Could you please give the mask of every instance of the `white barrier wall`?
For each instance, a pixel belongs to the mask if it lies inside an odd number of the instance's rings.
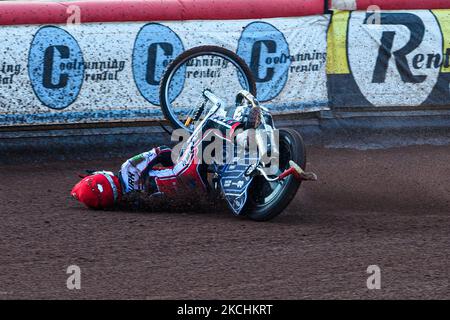
[[[326,69],[327,32],[330,16],[325,15],[296,18],[282,18],[258,20],[214,21],[194,21],[155,23],[95,23],[78,26],[55,25],[29,26],[0,26],[0,120],[0,125],[72,123],[123,120],[137,120],[161,117],[158,98],[159,82],[164,67],[174,58],[185,50],[200,45],[219,45],[236,52],[250,65],[257,80],[258,97],[275,112],[300,112],[327,109],[328,103]]]
[[[200,45],[219,45],[236,52],[247,62],[257,80],[258,98],[275,113],[298,113],[337,108],[419,108],[426,109],[447,108],[450,103],[450,10],[401,10],[397,11],[335,11],[330,24],[330,15],[254,20],[219,20],[137,23],[133,22],[87,23],[78,26],[54,25],[0,26],[0,126],[117,121],[132,121],[161,118],[158,98],[159,82],[164,69],[170,61],[185,50]]]

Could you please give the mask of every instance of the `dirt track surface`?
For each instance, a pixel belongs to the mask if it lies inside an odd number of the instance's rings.
[[[88,298],[151,299],[233,299],[374,298],[450,298],[449,276],[450,272],[450,147],[421,146],[396,149],[365,151],[309,148],[309,167],[319,175],[320,182],[304,184],[291,206],[278,218],[268,223],[258,223],[236,218],[224,212],[196,213],[94,212],[86,209],[70,199],[69,191],[77,181],[76,173],[87,168],[116,169],[123,159],[83,162],[0,166],[0,299],[25,298],[53,298],[84,299]],[[71,291],[66,288],[67,266],[77,264],[82,270],[82,290]],[[376,264],[381,268],[381,290],[367,290],[367,266]]]

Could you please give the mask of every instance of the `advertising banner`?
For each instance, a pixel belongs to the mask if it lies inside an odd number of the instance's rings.
[[[160,119],[162,115],[159,105],[159,83],[164,69],[173,59],[187,49],[201,45],[219,45],[238,53],[250,66],[257,81],[258,98],[276,113],[295,113],[328,109],[326,77],[326,34],[330,17],[322,16],[257,20],[199,21],[187,21],[156,23],[97,23],[77,25],[50,25],[4,26],[0,28],[0,126],[31,124],[49,124]]]
[[[159,103],[159,84],[163,71],[172,60],[187,49],[202,45],[217,45],[234,51],[249,65],[257,82],[258,98],[275,113],[301,113],[347,107],[392,108],[396,107],[431,108],[450,105],[450,10],[333,11],[333,15],[316,15],[303,17],[233,20],[207,20],[131,22],[64,24],[4,25],[0,29],[0,126],[151,120],[163,118]],[[190,9],[182,10],[186,17],[195,17],[186,13],[206,1],[186,1]],[[344,1],[356,5],[385,4],[381,1],[361,1]],[[104,10],[90,16],[93,20],[110,19]],[[226,70],[210,70],[210,74],[217,74],[228,80]],[[113,17],[119,21],[131,17],[126,14]],[[51,11],[64,4],[54,3],[47,8]],[[110,5],[120,5],[121,1],[104,1]],[[189,91],[189,81],[181,80],[185,89]],[[8,14],[1,14],[0,22],[4,22]],[[431,4],[437,7],[442,4],[437,0]],[[396,1],[391,4],[399,6],[402,1]],[[196,66],[186,74],[194,74]],[[219,5],[231,4],[224,0]]]
[[[328,32],[328,59],[327,66],[329,97],[332,106],[338,107],[371,106],[382,107],[405,106],[425,106],[448,105],[450,101],[449,81],[450,65],[450,10],[418,10],[416,11],[388,11],[372,12],[356,11],[352,12],[344,11],[334,13],[333,22]]]

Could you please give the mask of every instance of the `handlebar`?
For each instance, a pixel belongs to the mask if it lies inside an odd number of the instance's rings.
[[[220,107],[222,104],[221,100],[215,95],[213,94],[211,90],[207,89],[206,88],[203,92],[203,96],[207,99],[212,103]]]

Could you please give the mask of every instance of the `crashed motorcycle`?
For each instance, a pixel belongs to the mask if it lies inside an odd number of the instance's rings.
[[[214,46],[203,46],[188,50],[172,61],[165,71],[160,84],[160,94],[161,108],[165,117],[173,127],[189,134],[187,139],[181,143],[176,163],[180,163],[188,170],[197,170],[208,191],[220,194],[234,215],[246,217],[258,221],[267,221],[281,214],[296,195],[303,180],[317,180],[316,174],[305,172],[306,160],[306,150],[301,135],[293,129],[276,129],[270,110],[257,102],[256,83],[247,64],[233,52],[223,48]],[[203,151],[214,142],[222,148],[215,148],[206,162]],[[237,96],[232,96],[229,92],[238,92]]]

